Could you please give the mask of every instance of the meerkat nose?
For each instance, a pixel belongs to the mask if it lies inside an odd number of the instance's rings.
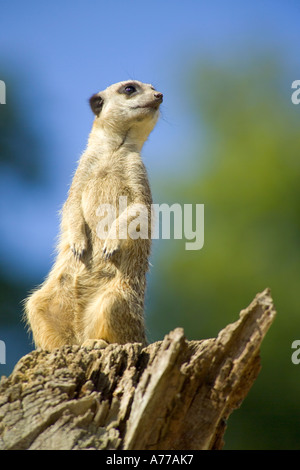
[[[163,98],[163,94],[161,93],[156,93],[154,94],[155,98],[160,99],[162,102]]]

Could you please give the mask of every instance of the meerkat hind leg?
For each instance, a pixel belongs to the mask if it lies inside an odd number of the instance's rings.
[[[89,306],[85,313],[85,323],[84,340],[83,344],[89,339],[101,339],[109,343],[115,343],[124,344],[130,342],[136,342],[147,343],[144,332],[143,309],[137,309],[136,305],[132,306],[123,293],[115,290],[107,289],[107,291],[99,295]],[[140,310],[139,314],[136,310]]]
[[[33,338],[36,346],[48,350],[52,350],[67,344],[76,344],[73,328],[71,326],[71,321],[66,318],[62,318],[64,311],[57,298],[50,300],[46,292],[45,294],[43,288],[34,293],[27,301],[25,308],[28,323],[29,323],[33,334]]]

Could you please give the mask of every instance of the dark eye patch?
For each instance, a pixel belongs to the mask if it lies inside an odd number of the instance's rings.
[[[120,93],[127,94],[125,95],[130,96],[138,92],[139,90],[138,84],[137,86],[136,83],[132,82],[128,82],[127,84],[124,84],[120,87],[119,92]]]
[[[125,85],[124,92],[129,95],[137,91],[135,86],[131,85],[127,85],[126,87]]]

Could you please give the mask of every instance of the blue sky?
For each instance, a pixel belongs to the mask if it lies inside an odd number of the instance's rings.
[[[7,72],[21,76],[17,86],[7,83],[7,102],[15,94],[23,97],[27,107],[26,114],[44,143],[45,151],[40,157],[47,165],[49,187],[27,189],[9,173],[1,180],[2,198],[0,204],[2,221],[0,255],[5,261],[9,275],[44,276],[49,268],[58,229],[58,211],[63,203],[76,163],[85,147],[93,118],[88,105],[88,97],[117,81],[133,78],[152,83],[165,94],[161,120],[144,147],[143,156],[152,180],[176,172],[181,173],[189,163],[189,155],[198,143],[202,128],[191,112],[191,98],[188,86],[189,70],[203,59],[210,58],[224,62],[237,55],[247,61],[249,51],[271,50],[280,53],[289,64],[291,81],[300,78],[299,31],[299,3],[295,1],[184,1],[168,0],[147,2],[143,1],[55,0],[51,2],[27,0],[0,2],[0,80],[2,67]]]

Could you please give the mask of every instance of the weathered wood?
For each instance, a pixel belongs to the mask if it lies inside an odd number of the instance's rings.
[[[187,341],[181,328],[173,330],[162,341],[154,343],[143,349],[140,344],[110,345],[103,349],[87,349],[76,346],[66,346],[51,352],[36,350],[23,357],[8,378],[2,378],[0,384],[0,449],[114,449],[189,450],[222,448],[227,419],[231,412],[241,404],[255,380],[260,369],[259,347],[274,318],[275,312],[270,292],[267,288],[263,293],[257,295],[249,307],[242,311],[239,319],[222,330],[216,338],[199,341]]]

